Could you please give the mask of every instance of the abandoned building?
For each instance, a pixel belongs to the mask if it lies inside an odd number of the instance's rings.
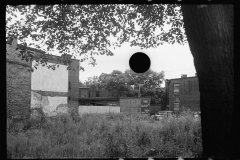
[[[166,100],[165,98],[166,104],[163,110],[168,110],[172,111],[177,112],[181,110],[181,107],[183,107],[192,111],[200,111],[200,94],[199,89],[198,78],[196,74],[194,77],[187,77],[187,75],[182,75],[181,78],[171,79],[166,80],[165,84],[166,90]]]
[[[63,64],[61,57],[52,55],[48,55],[43,52],[43,51],[28,47],[26,47],[17,44],[17,38],[13,36],[10,36],[6,45],[7,55],[6,53],[7,85],[7,117],[18,117],[25,118],[30,115],[31,109],[36,108],[43,107],[43,111],[49,115],[51,115],[59,111],[65,111],[69,109],[76,110],[76,114],[78,109],[79,83],[79,60],[71,59],[72,63],[68,66]],[[55,70],[49,69],[45,66],[39,65],[32,73],[31,69],[36,63],[36,59],[42,55],[47,55],[48,57],[48,64],[58,64],[59,66]],[[24,48],[29,51],[33,54],[33,59],[29,61],[22,60],[21,57],[18,57],[19,52],[19,48]],[[68,70],[67,67],[72,67]]]

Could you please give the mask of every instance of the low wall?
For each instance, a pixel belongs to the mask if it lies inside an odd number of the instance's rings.
[[[79,106],[79,114],[88,113],[110,113],[108,112],[120,113],[120,107],[116,106],[118,107],[114,106]]]

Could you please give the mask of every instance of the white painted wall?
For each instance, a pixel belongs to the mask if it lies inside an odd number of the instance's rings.
[[[67,104],[67,97],[51,97],[47,96],[44,98],[47,98],[49,102],[49,104],[43,106],[43,111],[49,114],[55,111],[56,111],[58,105],[63,104]]]
[[[68,73],[67,66],[63,65],[59,65],[59,68],[54,69],[56,70],[48,69],[46,66],[42,67],[41,63],[37,68],[36,70],[34,67],[34,72],[32,72],[31,81],[31,89],[34,90],[48,91],[59,92],[68,92]],[[33,67],[36,63],[35,59],[32,64]],[[54,63],[49,63],[47,64],[51,65]]]
[[[56,114],[60,112],[67,113],[67,97],[58,97],[42,96],[39,94],[33,91],[31,93],[31,108],[38,108],[42,107],[43,111],[46,115],[51,116]],[[57,111],[57,106],[58,106],[61,105],[61,106]]]
[[[120,113],[120,107],[113,106],[115,107],[109,106],[79,106],[79,114],[88,113],[110,113],[108,112]]]

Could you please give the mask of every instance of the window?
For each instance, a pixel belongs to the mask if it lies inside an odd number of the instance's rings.
[[[179,95],[179,90],[180,84],[179,83],[175,83],[174,86],[174,95]]]
[[[174,111],[179,111],[179,103],[174,103]]]

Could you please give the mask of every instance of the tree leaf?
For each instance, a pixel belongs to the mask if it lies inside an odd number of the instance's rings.
[[[83,54],[87,57],[81,60],[85,60],[91,55],[92,51],[96,51],[101,54],[112,55],[114,54],[108,48],[112,46],[116,47],[128,41],[134,46],[138,46],[142,48],[156,47],[165,42],[170,43],[175,43],[184,44],[186,41],[186,37],[183,28],[182,14],[179,5],[167,5],[163,4],[145,5],[133,5],[129,4],[117,5],[102,4],[96,5],[91,4],[87,5],[36,5],[32,6],[22,5],[17,7],[13,6],[7,6],[6,15],[6,33],[18,33],[18,37],[21,42],[20,44],[30,36],[32,39],[31,45],[44,51],[49,51],[52,49],[57,49],[60,54],[72,54],[82,56]],[[163,28],[166,21],[171,27],[175,27],[176,29],[156,34],[155,31],[158,28]],[[14,23],[11,23],[16,15],[17,10],[23,15],[26,21],[18,20]],[[112,45],[108,38],[110,35],[117,36],[118,42]],[[96,64],[95,60],[90,64]],[[155,40],[154,37],[161,37]],[[42,46],[39,46],[40,41]]]

